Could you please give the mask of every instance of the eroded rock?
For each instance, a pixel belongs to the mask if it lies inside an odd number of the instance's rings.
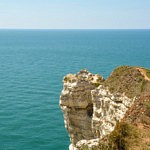
[[[64,79],[64,84],[62,92],[60,98],[60,106],[64,114],[64,120],[65,126],[69,134],[70,139],[72,143],[69,148],[71,150],[95,150],[99,148],[99,140],[101,139],[113,131],[117,122],[121,120],[124,116],[129,107],[134,103],[135,98],[129,98],[123,93],[111,93],[106,86],[103,85],[104,80],[101,76],[96,74],[92,74],[86,70],[81,70],[80,72],[74,75],[69,73]]]

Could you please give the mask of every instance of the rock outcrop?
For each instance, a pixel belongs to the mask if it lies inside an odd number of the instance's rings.
[[[95,87],[98,82],[103,81],[102,77],[98,75],[94,75],[85,70],[83,70],[78,73],[79,74],[73,75],[70,74],[65,77],[64,78],[64,86],[60,99],[60,104],[62,111],[63,109],[64,116],[65,126],[68,131],[73,146],[75,146],[77,142],[83,139],[92,139],[96,138],[96,137],[92,131],[92,125],[91,127],[92,121],[93,109],[93,105],[91,91],[96,88]]]
[[[113,86],[113,91],[111,90],[112,86],[108,80],[113,80],[111,83],[119,82],[120,78],[124,78],[124,76],[117,77],[116,76],[117,80],[114,79],[114,73],[112,73],[113,78],[111,79],[110,78],[105,81],[103,77],[97,74],[92,74],[86,70],[81,70],[80,72],[74,75],[73,74],[69,74],[65,76],[63,81],[64,83],[63,89],[60,98],[60,106],[64,114],[64,120],[65,126],[68,132],[71,141],[71,145],[69,147],[70,150],[100,150],[100,141],[112,132],[115,128],[116,124],[122,120],[127,112],[138,98],[139,92],[137,95],[137,88],[139,91],[139,86],[135,87],[135,94],[132,93],[132,96],[129,96],[129,91],[122,92],[118,90],[120,88]],[[138,77],[137,77],[132,80],[138,80],[138,85],[142,86],[142,88],[146,88],[142,84],[144,76],[134,67],[135,71],[130,73],[135,75],[139,73]],[[126,88],[127,83],[123,83],[125,84],[121,86],[122,90],[124,85]],[[128,67],[127,70],[131,70],[131,67]],[[120,69],[122,73],[124,68]],[[132,78],[132,76],[126,78]]]

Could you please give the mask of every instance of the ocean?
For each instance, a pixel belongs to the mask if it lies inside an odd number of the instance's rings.
[[[1,29],[0,32],[0,150],[67,150],[70,143],[67,132],[64,126],[63,115],[59,106],[59,98],[62,88],[62,80],[65,75],[69,73],[75,73],[82,69],[86,68],[93,73],[98,73],[107,78],[114,68],[121,65],[141,66],[143,67],[150,68],[150,30],[26,30],[13,30]]]

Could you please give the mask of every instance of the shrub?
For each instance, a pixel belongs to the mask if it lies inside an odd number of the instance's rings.
[[[144,103],[145,111],[145,115],[149,117],[150,117],[150,101],[148,101]]]
[[[108,139],[109,137],[109,149],[122,150],[126,150],[129,148],[129,144],[131,146],[132,143],[130,143],[130,139],[134,139],[133,138],[137,139],[139,135],[139,133],[136,127],[125,122],[120,122],[119,124],[118,122],[114,130],[109,136]]]
[[[150,79],[150,70],[148,69],[146,69],[146,73],[147,77],[149,77]]]

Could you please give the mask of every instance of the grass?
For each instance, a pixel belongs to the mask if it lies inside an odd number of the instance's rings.
[[[150,70],[149,69],[145,69],[147,77],[150,78]]]
[[[145,101],[144,104],[144,108],[143,106],[144,110],[144,113],[141,119],[141,121],[142,123],[150,126],[150,99],[149,101]]]
[[[146,114],[149,118],[150,116],[150,101],[146,101],[145,103],[144,101],[145,112],[145,116]]]
[[[122,66],[117,68],[112,72],[112,73],[108,79],[104,82],[104,85],[107,86],[112,93],[116,92],[121,93],[125,93],[128,97],[132,98],[136,96],[137,97],[139,97],[141,92],[141,88],[143,89],[145,88],[140,86],[145,86],[141,84],[143,84],[144,78],[141,74],[136,68],[137,67]]]
[[[114,150],[125,150],[129,149],[129,147],[133,146],[139,139],[139,130],[133,125],[129,124],[125,122],[118,122],[116,126],[114,131],[110,134],[108,138],[109,142],[109,148],[107,149]],[[134,138],[134,142],[133,140]]]

